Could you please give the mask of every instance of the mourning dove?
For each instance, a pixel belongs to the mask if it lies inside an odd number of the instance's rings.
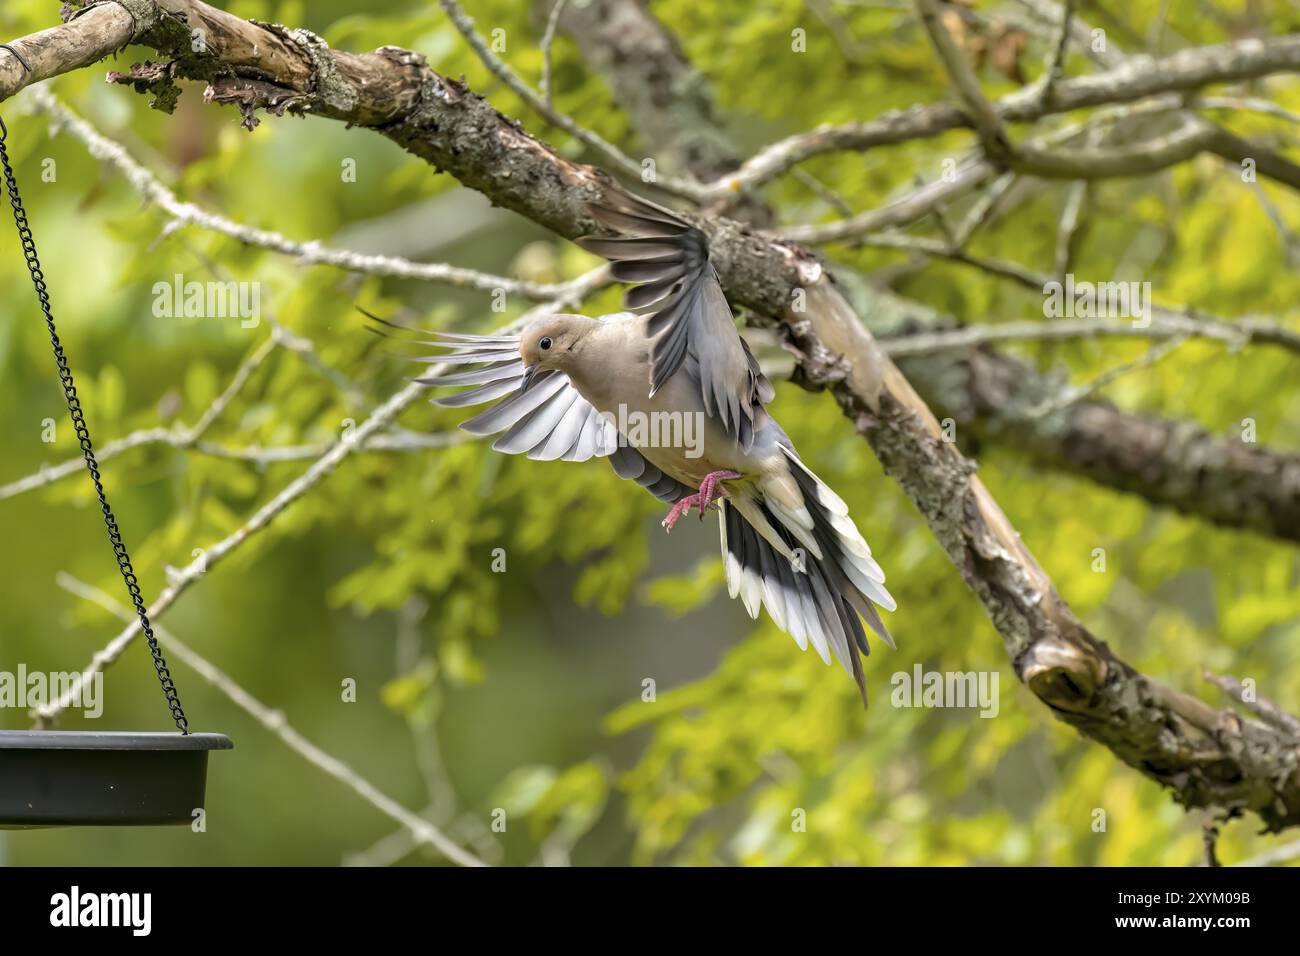
[[[625,193],[590,207],[592,216],[624,237],[579,239],[579,245],[611,260],[613,277],[636,284],[625,297],[629,310],[657,309],[644,315],[631,311],[597,317],[550,313],[532,322],[518,335],[435,334],[426,342],[443,350],[429,362],[478,367],[419,380],[431,386],[474,386],[434,401],[453,408],[501,400],[460,427],[478,435],[500,434],[492,448],[536,459],[578,461],[607,456],[620,476],[635,481],[672,507],[663,523],[668,530],[692,508],[717,506],[728,592],[756,619],[760,605],[805,650],[810,643],[828,665],[832,653],[857,682],[865,706],[867,698],[859,652],[870,653],[859,615],[893,648],[893,642],[876,608],[895,609],[882,571],[848,513],[845,502],[803,464],[787,434],[764,408],[775,392],[739,333],[712,264],[704,234],[670,211]]]

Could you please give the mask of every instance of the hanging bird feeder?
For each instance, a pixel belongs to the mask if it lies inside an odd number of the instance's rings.
[[[43,731],[0,731],[0,828],[86,825],[156,825],[192,823],[196,809],[203,809],[208,751],[232,748],[230,739],[220,734],[178,733]]]
[[[151,625],[131,562],[107,498],[66,355],[56,332],[48,292],[6,147],[7,129],[0,118],[0,161],[24,256],[49,333],[72,423],[97,495],[114,553],[145,637],[177,733],[44,731],[0,731],[0,829],[71,825],[150,825],[190,823],[204,804],[208,751],[234,747],[225,735],[191,733],[173,681]]]

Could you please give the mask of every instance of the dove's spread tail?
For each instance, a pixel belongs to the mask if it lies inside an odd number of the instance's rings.
[[[735,495],[724,500],[720,520],[722,549],[729,593],[740,597],[752,618],[763,605],[780,628],[790,634],[803,650],[810,644],[828,664],[832,653],[857,682],[865,705],[866,691],[859,651],[864,656],[870,652],[860,617],[892,648],[894,644],[876,606],[893,611],[897,604],[884,586],[885,576],[848,513],[846,504],[805,466],[790,448],[780,447],[790,467],[783,474],[735,488]]]

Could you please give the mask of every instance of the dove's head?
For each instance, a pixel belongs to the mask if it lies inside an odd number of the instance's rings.
[[[523,331],[520,338],[520,353],[525,369],[524,390],[528,387],[536,373],[543,370],[566,371],[574,358],[576,346],[596,323],[593,319],[581,315],[560,313],[543,316],[530,323]]]

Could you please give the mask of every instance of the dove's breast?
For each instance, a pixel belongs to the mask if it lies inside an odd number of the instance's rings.
[[[649,391],[651,360],[642,320],[629,320],[599,328],[587,337],[568,374],[579,394],[616,423],[626,443],[635,448],[656,467],[682,482],[696,487],[708,473],[727,469],[752,477],[782,465],[772,435],[760,430],[750,451],[746,453],[716,420],[705,413],[699,386],[682,368],[651,397]]]

